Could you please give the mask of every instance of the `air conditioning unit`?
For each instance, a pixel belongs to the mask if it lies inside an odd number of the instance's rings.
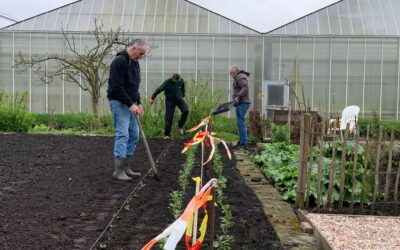
[[[267,110],[278,109],[287,108],[289,104],[289,86],[286,82],[274,81],[266,81],[263,83],[262,90],[263,92],[262,107],[264,107],[263,113],[267,116]]]

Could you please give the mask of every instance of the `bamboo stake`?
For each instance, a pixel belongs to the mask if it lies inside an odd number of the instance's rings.
[[[391,178],[392,166],[393,145],[394,137],[394,130],[392,127],[391,132],[389,150],[388,165],[386,175],[386,180],[384,192],[384,196],[385,208],[387,204],[385,203],[388,201],[389,195],[389,187]]]
[[[332,157],[330,167],[329,181],[328,192],[327,204],[326,205],[325,210],[326,212],[329,208],[329,212],[332,208],[332,199],[334,182],[336,170],[336,140],[334,140],[333,142],[332,140]],[[334,138],[336,139],[336,130],[337,126],[335,122],[334,127]]]
[[[377,152],[375,168],[374,179],[374,187],[372,201],[371,213],[372,215],[375,211],[375,205],[377,197],[376,198],[379,186],[379,175],[380,161],[381,149],[382,137],[382,133],[383,127],[381,126],[380,125],[379,130],[378,145]]]
[[[307,128],[311,127],[309,125],[311,122],[311,114],[302,114],[301,130],[300,139],[300,158],[298,170],[298,177],[297,184],[296,201],[295,206],[298,208],[303,209],[304,207],[305,183],[306,184],[305,180],[307,167],[307,160],[309,156],[309,150],[310,152],[309,143],[309,139],[310,139],[309,135],[310,131]]]
[[[360,203],[361,215],[364,211],[363,210],[363,208],[365,197],[365,191],[366,179],[368,170],[369,156],[369,139],[370,129],[370,125],[367,126],[366,142],[364,154],[364,169],[362,179],[362,187],[361,192]]]
[[[350,211],[353,211],[354,202],[354,198],[356,186],[356,173],[358,162],[358,155],[359,137],[359,130],[357,127],[356,131],[355,138],[354,157],[352,175],[352,187],[351,198],[350,207]]]
[[[319,149],[318,168],[318,175],[317,194],[317,203],[320,208],[322,205],[322,177],[323,171],[322,173],[323,167],[323,153],[324,147],[325,129],[325,122],[323,122],[322,129],[322,139],[323,140],[319,139]]]
[[[349,128],[350,124],[348,122],[346,125],[342,147],[341,161],[340,176],[340,185],[339,204],[339,209],[341,212],[343,205],[344,198],[345,184],[345,167],[346,155],[347,143],[349,132]]]
[[[308,127],[311,131],[310,149],[309,155],[307,179],[307,183],[306,202],[306,209],[308,209],[309,205],[309,199],[311,188],[311,177],[312,173],[313,165],[312,151],[314,134],[313,133],[313,126]],[[310,125],[312,125],[311,123]]]

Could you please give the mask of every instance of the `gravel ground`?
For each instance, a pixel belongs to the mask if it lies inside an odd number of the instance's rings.
[[[400,249],[400,218],[396,217],[359,216],[348,216],[342,215],[322,214],[308,213],[307,217],[330,245],[334,250],[360,250],[373,250]]]

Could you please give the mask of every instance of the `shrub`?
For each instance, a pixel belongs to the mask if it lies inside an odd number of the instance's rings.
[[[0,90],[0,131],[11,132],[27,132],[32,126],[33,120],[31,115],[26,112],[26,105],[27,93],[24,93],[21,95],[17,93],[13,96],[7,95],[4,90]]]

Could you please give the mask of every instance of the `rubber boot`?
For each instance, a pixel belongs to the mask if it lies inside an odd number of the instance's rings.
[[[134,177],[138,177],[141,176],[141,173],[137,172],[133,172],[130,166],[130,158],[132,157],[128,156],[127,155],[126,161],[125,172],[126,174]]]
[[[129,176],[128,177],[124,171],[126,167],[127,162],[127,158],[117,157],[119,158],[115,158],[114,165],[115,169],[112,176],[113,176],[114,179],[125,181],[129,181],[132,180]]]

